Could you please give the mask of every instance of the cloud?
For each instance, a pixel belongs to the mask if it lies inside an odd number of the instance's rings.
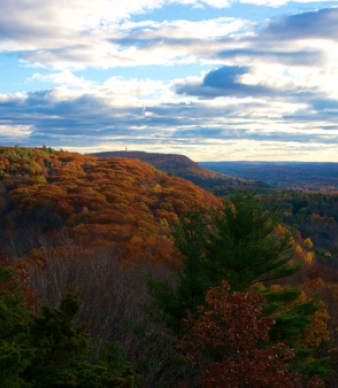
[[[270,20],[262,28],[249,21],[231,17],[222,17],[197,21],[178,20],[157,22],[152,20],[132,21],[132,15],[145,13],[168,4],[179,4],[191,7],[201,5],[206,7],[223,8],[229,5],[228,1],[218,0],[160,0],[118,1],[100,0],[94,2],[87,0],[73,0],[71,4],[65,0],[55,0],[54,2],[18,0],[4,4],[4,0],[0,0],[0,6],[6,7],[6,12],[0,13],[0,51],[15,53],[27,65],[50,66],[56,69],[83,69],[89,67],[109,68],[119,66],[171,65],[179,63],[223,64],[242,65],[252,60],[256,63],[283,63],[287,66],[322,65],[327,56],[332,57],[332,42],[337,40],[338,24],[338,8],[333,8]],[[317,39],[326,40],[319,43]]]
[[[42,49],[26,49],[18,50],[13,46],[22,59],[29,62],[47,64],[59,69],[68,68],[80,69],[90,66],[106,68],[118,66],[130,66],[162,64],[169,65],[186,61],[190,57],[194,57],[196,63],[199,57],[210,57],[221,44],[219,39],[246,31],[254,24],[237,18],[222,17],[214,19],[192,22],[184,20],[157,22],[153,21],[135,22],[126,21],[100,31],[77,34],[67,42],[54,42],[55,48],[52,43]]]
[[[329,8],[327,9],[323,9],[279,18],[269,21],[267,25],[262,32],[261,37],[264,39],[271,39],[275,40],[278,36],[279,41],[286,40],[290,40],[294,41],[300,39],[321,39],[338,41],[338,8]]]
[[[311,112],[314,107],[304,103],[295,103],[267,101],[240,97],[215,101],[177,101],[175,95],[168,92],[168,86],[152,81],[125,80],[113,78],[90,92],[68,89],[66,87],[32,93],[9,95],[0,95],[0,140],[1,144],[16,143],[23,145],[33,145],[45,143],[55,147],[84,147],[90,143],[93,149],[100,144],[127,144],[139,142],[144,145],[169,143],[173,145],[193,143],[203,145],[233,140],[254,141],[294,142],[311,143],[316,142],[338,144],[338,132],[336,124],[336,114],[331,110],[337,108],[333,103],[330,111],[323,110],[316,114]],[[244,73],[245,69],[228,69],[222,72],[222,87],[232,86],[231,80]],[[215,73],[209,74],[205,77],[208,87],[214,87]],[[156,93],[161,94],[165,97],[151,98]],[[9,128],[13,128],[12,137],[8,137]],[[131,92],[134,98],[127,97]]]
[[[242,34],[232,37],[228,37],[222,40],[223,49],[219,50],[214,46],[214,53],[208,56],[211,64],[214,58],[214,70],[209,71],[203,78],[188,78],[176,81],[174,88],[178,95],[195,96],[202,99],[210,99],[222,97],[232,97],[241,98],[250,97],[294,102],[301,101],[311,105],[316,101],[322,101],[338,99],[338,42],[336,38],[338,31],[338,8],[331,8],[318,11],[308,12],[297,15],[285,16],[269,21],[262,26],[256,26],[253,34]],[[207,62],[207,52],[204,58]],[[223,65],[216,61],[223,61]]]
[[[65,86],[78,88],[83,89],[89,89],[95,87],[97,83],[87,80],[85,80],[84,77],[78,77],[74,75],[71,71],[68,69],[58,73],[52,73],[45,75],[40,74],[36,73],[29,77],[26,82],[36,82],[34,81],[43,82],[49,82],[57,84],[60,84]]]
[[[246,63],[249,61],[256,63],[263,63],[261,62],[276,64],[282,64],[286,66],[306,66],[310,64],[313,66],[319,66],[325,63],[325,54],[320,50],[312,48],[313,49],[301,49],[299,50],[292,48],[288,51],[266,50],[265,51],[257,48],[243,48],[241,49],[229,49],[218,52],[215,56],[220,59],[234,61],[241,63]]]
[[[219,97],[227,97],[246,98],[251,97],[262,98],[271,97],[280,98],[284,100],[286,96],[298,96],[302,94],[305,96],[311,93],[308,88],[303,88],[292,85],[293,87],[286,88],[285,85],[269,85],[268,83],[258,82],[250,73],[251,69],[249,67],[231,66],[224,66],[218,69],[208,72],[203,79],[188,79],[175,82],[175,90],[177,94],[189,95],[207,99]]]
[[[93,149],[140,148],[168,152],[180,151],[196,158],[224,159],[225,149],[234,160],[246,151],[246,158],[307,157],[337,159],[338,131],[337,123],[338,105],[338,72],[337,9],[333,8],[272,19],[260,25],[238,18],[222,17],[196,21],[179,20],[158,22],[144,18],[136,23],[131,16],[164,6],[165,2],[148,0],[118,2],[102,0],[98,2],[74,0],[72,4],[63,0],[31,2],[24,0],[6,3],[8,13],[0,15],[1,50],[16,53],[25,64],[44,67],[28,78],[25,87],[38,86],[41,91],[0,95],[0,144],[38,145],[44,143],[54,147],[74,149]],[[76,70],[91,66],[99,69],[117,67],[135,67],[132,74],[140,74],[138,66],[155,65],[172,65],[191,63],[203,65],[200,75],[191,76],[166,82],[157,80],[113,76],[103,81],[94,81],[78,74]],[[207,1],[183,0],[176,2],[190,7],[199,6],[220,8],[230,6],[227,1]],[[278,2],[262,0],[261,4],[277,5]]]

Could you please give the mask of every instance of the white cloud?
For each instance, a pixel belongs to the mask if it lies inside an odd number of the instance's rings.
[[[39,145],[43,143],[56,147],[90,151],[109,149],[139,149],[151,151],[156,147],[157,152],[173,152],[184,153],[196,160],[246,159],[250,160],[312,160],[316,154],[316,160],[337,160],[336,149],[338,142],[338,128],[329,130],[323,129],[330,124],[335,125],[335,118],[325,117],[318,117],[310,112],[312,108],[305,103],[291,103],[287,101],[276,101],[253,98],[229,98],[201,101],[193,100],[177,101],[168,84],[151,80],[124,79],[113,77],[89,91],[62,85],[47,93],[7,95],[0,95],[0,140],[2,144]],[[2,125],[5,116],[9,122]],[[286,116],[294,116],[291,122]]]
[[[27,140],[27,139],[34,129],[32,126],[26,125],[0,125],[0,140],[2,145],[6,145],[13,146],[13,145]]]
[[[2,41],[0,45],[3,51],[20,51],[19,55],[26,63],[30,63],[51,66],[57,69],[65,69],[69,68],[80,69],[90,66],[105,68],[120,66],[131,66],[161,64],[170,65],[177,63],[198,62],[202,58],[213,54],[216,50],[222,48],[219,39],[247,31],[254,24],[241,19],[220,17],[221,18],[192,22],[184,20],[158,22],[150,21],[136,23],[128,21],[112,25],[108,28],[104,28],[84,33],[77,31],[68,31],[60,33],[57,28],[52,37],[42,32],[36,36],[26,35]]]
[[[78,77],[73,74],[70,70],[66,69],[61,72],[57,73],[52,73],[45,75],[40,74],[36,73],[27,79],[27,82],[32,82],[36,81],[45,82],[51,82],[56,84],[60,84],[64,86],[79,88],[83,90],[86,89],[92,89],[97,85],[94,81],[85,80],[84,77]]]
[[[71,3],[64,0],[46,1],[15,0],[11,2],[0,0],[0,4],[6,4],[7,14],[0,13],[1,50],[16,52],[26,66],[44,66],[44,74],[37,72],[26,80],[42,90],[34,93],[0,94],[0,143],[25,141],[27,145],[38,145],[44,142],[52,146],[88,148],[88,144],[106,149],[122,148],[126,145],[150,151],[154,145],[159,152],[181,152],[201,160],[201,154],[207,160],[227,158],[264,159],[297,159],[337,160],[338,132],[336,121],[338,110],[338,42],[335,34],[327,33],[335,30],[335,23],[326,30],[311,31],[312,21],[316,19],[318,25],[322,19],[314,12],[303,17],[306,29],[299,28],[295,19],[285,17],[280,24],[269,22],[260,30],[250,21],[237,18],[223,17],[193,22],[185,20],[163,21],[132,21],[131,15],[163,6],[165,1],[142,0],[138,1],[75,0]],[[90,66],[100,68],[157,65],[190,64],[209,64],[207,71],[199,76],[188,77],[170,82],[149,79],[113,77],[99,83],[77,75],[76,70]],[[195,93],[176,95],[174,87],[190,85],[203,90],[205,77],[212,67],[216,71],[227,66],[231,72],[219,72],[208,87],[220,91],[214,95]],[[195,7],[227,7],[230,3],[220,0],[167,0]],[[261,0],[261,4],[276,6],[284,1]],[[290,29],[279,40],[279,36],[285,25]],[[45,91],[51,83],[55,84],[54,89]],[[333,11],[327,18],[337,18]],[[46,75],[50,67],[57,69]]]

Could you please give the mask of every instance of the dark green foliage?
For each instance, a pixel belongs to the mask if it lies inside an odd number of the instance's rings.
[[[190,211],[185,218],[181,218],[179,226],[173,231],[176,246],[182,254],[183,268],[175,274],[176,288],[172,287],[167,281],[157,281],[148,278],[148,285],[158,307],[168,317],[171,324],[177,328],[181,325],[179,321],[189,313],[196,313],[196,307],[203,304],[206,292],[209,288],[219,286],[223,280],[227,280],[233,290],[242,291],[258,281],[276,279],[294,274],[301,266],[287,264],[293,254],[292,243],[292,233],[286,232],[282,235],[273,235],[274,228],[278,225],[279,219],[273,210],[268,211],[264,210],[264,203],[256,200],[253,194],[243,194],[237,193],[228,201],[224,201],[224,207],[218,211],[212,213],[213,230],[208,229],[205,218],[198,210]]]
[[[24,156],[23,155],[23,151],[18,144],[17,144],[13,146],[13,149],[16,155],[20,157]]]
[[[51,147],[47,147],[44,143],[41,148],[41,150],[45,153],[49,154],[53,154],[54,152],[54,151]]]
[[[39,315],[33,315],[22,305],[23,301],[20,290],[14,287],[10,281],[14,275],[12,270],[0,266],[0,379],[2,388],[57,388],[61,387],[92,388],[132,388],[134,384],[134,374],[129,366],[124,363],[119,354],[120,350],[117,344],[113,343],[100,344],[96,351],[96,357],[90,357],[89,347],[90,341],[89,335],[86,334],[87,324],[75,326],[74,322],[81,304],[79,296],[69,291],[62,301],[58,309],[43,306]]]
[[[264,202],[256,200],[254,194],[243,194],[237,193],[231,196],[230,201],[224,201],[224,207],[215,213],[214,220],[216,227],[215,232],[209,233],[209,240],[206,246],[207,269],[214,284],[220,284],[221,280],[226,279],[229,283],[232,290],[243,291],[255,282],[278,279],[292,275],[299,270],[300,264],[293,265],[287,264],[293,255],[292,238],[292,233],[286,232],[282,235],[274,235],[273,233],[280,220],[276,212],[272,208],[268,211],[264,209]]]
[[[22,296],[20,290],[17,289],[12,281],[14,277],[14,273],[12,269],[0,266],[0,377],[1,387],[7,388],[22,388],[30,386],[21,378],[21,374],[29,364],[29,360],[32,352],[26,346],[29,329],[30,315],[28,310],[22,304]]]
[[[271,315],[275,316],[276,324],[271,329],[269,335],[271,340],[275,342],[283,342],[294,349],[301,345],[300,341],[302,333],[310,325],[312,315],[321,307],[316,298],[306,302],[299,303],[289,307],[287,305],[296,300],[301,294],[301,290],[297,288],[286,288],[281,291],[272,291],[268,289],[260,293],[266,298],[266,303],[262,311],[266,315]]]
[[[265,315],[270,315],[275,316],[276,324],[270,328],[269,335],[270,339],[273,343],[282,342],[294,349],[295,355],[293,362],[293,368],[302,375],[305,380],[314,375],[326,377],[328,373],[328,369],[326,366],[328,359],[312,359],[313,349],[305,349],[302,344],[301,339],[304,332],[311,323],[313,314],[320,308],[320,303],[316,298],[309,301],[291,305],[289,308],[288,305],[296,300],[301,294],[301,289],[288,287],[278,292],[267,289],[261,292],[267,302],[262,310]]]
[[[180,224],[173,232],[176,246],[182,254],[183,266],[183,270],[178,272],[174,275],[176,282],[175,290],[168,281],[158,281],[150,277],[147,278],[148,287],[155,300],[155,304],[160,307],[161,316],[167,319],[169,324],[176,329],[180,329],[181,321],[189,313],[195,313],[198,306],[204,303],[205,295],[206,291],[213,285],[210,280],[206,272],[204,254],[204,249],[206,242],[207,225],[203,216],[198,210],[192,210],[187,213],[186,218],[181,217]]]
[[[180,225],[174,231],[175,242],[183,257],[183,268],[175,274],[176,287],[172,287],[168,281],[148,280],[149,289],[154,298],[155,304],[168,320],[168,324],[176,331],[181,331],[182,319],[190,313],[198,314],[197,305],[203,305],[206,292],[209,288],[219,286],[224,279],[228,282],[232,291],[246,291],[256,283],[283,278],[294,274],[300,268],[300,264],[290,264],[289,262],[293,255],[293,233],[279,228],[278,234],[275,229],[279,224],[279,218],[274,209],[265,209],[265,203],[256,199],[254,194],[237,193],[225,201],[222,209],[214,211],[212,215],[212,229],[207,227],[203,217],[200,212],[190,212],[185,219],[181,219]],[[315,374],[323,376],[327,371],[324,366],[327,360],[309,361],[313,351],[301,348],[301,335],[311,323],[311,318],[320,306],[316,299],[303,303],[293,304],[301,293],[301,289],[287,288],[276,293],[268,289],[262,292],[267,301],[263,311],[267,315],[274,315],[276,322],[269,333],[271,342],[282,342],[295,349],[294,369],[308,376]]]

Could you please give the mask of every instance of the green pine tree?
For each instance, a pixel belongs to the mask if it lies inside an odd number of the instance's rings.
[[[213,218],[215,225],[214,231],[210,231],[208,241],[206,245],[206,268],[213,283],[218,285],[224,278],[228,281],[232,290],[243,291],[256,282],[279,279],[295,274],[300,268],[300,264],[288,264],[294,253],[293,246],[293,233],[289,231],[277,235],[273,232],[281,220],[274,209],[265,209],[264,201],[257,201],[253,193],[237,193],[230,197],[229,201],[224,200],[224,207],[216,211]]]
[[[29,324],[31,316],[28,310],[22,303],[23,299],[22,292],[17,286],[13,269],[4,266],[0,266],[0,375],[1,387],[8,388],[23,388],[30,387],[21,376],[22,373],[30,363],[31,351],[26,345],[29,334]]]
[[[0,374],[1,388],[118,388],[134,388],[134,374],[130,366],[123,361],[120,355],[120,347],[115,343],[100,343],[96,350],[96,358],[91,357],[90,348],[90,337],[86,332],[87,324],[76,326],[74,322],[82,302],[78,295],[70,291],[61,302],[59,308],[43,307],[38,315],[33,315],[23,303],[24,298],[16,280],[14,270],[0,265]]]
[[[289,264],[293,254],[293,232],[285,230],[282,234],[275,231],[280,221],[276,210],[266,208],[265,203],[256,199],[254,194],[244,193],[235,193],[227,202],[225,199],[223,208],[213,211],[211,225],[209,229],[201,213],[195,211],[188,214],[174,231],[175,242],[182,255],[182,268],[174,274],[175,283],[148,278],[148,285],[156,306],[168,320],[169,326],[177,332],[182,329],[181,322],[189,313],[198,314],[197,305],[203,305],[206,292],[209,288],[219,286],[224,279],[230,284],[231,291],[246,291],[257,283],[280,279],[292,275],[299,270],[301,264]],[[328,372],[324,366],[326,360],[310,361],[311,350],[303,349],[301,345],[301,335],[311,322],[311,317],[320,306],[316,300],[299,304],[283,310],[282,306],[289,304],[297,299],[301,293],[301,289],[291,288],[278,293],[267,290],[264,294],[267,301],[265,308],[265,314],[277,314],[276,323],[270,332],[271,341],[281,341],[297,349],[294,368],[302,372],[305,378],[313,374],[324,375]]]
[[[173,235],[175,240],[175,244],[181,254],[183,269],[173,274],[175,279],[176,287],[173,287],[167,280],[161,281],[155,280],[152,276],[147,276],[147,283],[149,291],[153,296],[155,301],[155,305],[161,309],[157,310],[161,318],[165,318],[173,329],[179,330],[181,326],[181,320],[186,317],[188,313],[195,313],[198,306],[204,303],[205,293],[213,285],[210,280],[206,272],[203,254],[206,241],[207,225],[204,217],[200,211],[196,210],[191,210],[185,216],[180,219],[180,225],[173,230]]]

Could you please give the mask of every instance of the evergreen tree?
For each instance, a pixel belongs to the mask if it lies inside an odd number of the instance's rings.
[[[289,264],[293,254],[293,232],[281,229],[278,234],[275,229],[279,224],[279,217],[274,209],[266,209],[265,203],[256,199],[254,194],[244,193],[235,193],[228,202],[225,199],[223,208],[213,211],[210,229],[206,225],[200,212],[190,212],[185,219],[181,219],[180,225],[174,231],[175,242],[182,255],[182,268],[174,274],[176,283],[173,287],[170,282],[148,279],[148,284],[156,306],[168,320],[168,324],[176,331],[182,331],[182,319],[189,314],[198,315],[197,305],[202,305],[207,291],[210,287],[218,287],[224,279],[229,283],[231,291],[247,291],[257,283],[280,279],[294,274],[300,268],[300,264]],[[264,314],[275,315],[276,324],[272,326],[270,333],[271,341],[284,343],[295,348],[294,368],[302,373],[305,379],[314,374],[325,375],[327,371],[324,365],[327,360],[309,361],[313,351],[302,348],[301,335],[311,323],[311,317],[319,307],[317,300],[291,305],[301,295],[301,290],[296,288],[288,288],[281,292],[264,291],[267,302],[264,308]]]
[[[204,217],[200,211],[196,210],[190,210],[185,217],[181,217],[179,225],[173,231],[176,246],[180,252],[183,265],[182,269],[173,274],[176,285],[175,289],[167,280],[155,280],[152,276],[147,276],[147,284],[150,292],[154,298],[156,307],[156,312],[158,307],[160,316],[168,321],[169,325],[176,330],[179,330],[181,326],[181,320],[186,317],[188,313],[193,313],[197,311],[197,307],[204,303],[205,293],[212,285],[205,269],[204,258],[204,249],[206,242],[207,225]]]
[[[15,272],[11,269],[0,265],[0,379],[2,388],[108,388],[132,388],[134,384],[134,374],[129,366],[121,359],[120,350],[116,343],[110,343],[100,344],[94,362],[89,352],[90,338],[86,333],[87,324],[76,326],[74,322],[81,304],[79,296],[69,291],[61,303],[59,309],[43,306],[39,315],[33,315],[24,304],[24,299],[21,291],[15,279]]]
[[[300,264],[289,264],[294,252],[293,247],[293,234],[286,230],[281,234],[275,234],[275,229],[281,220],[274,209],[265,209],[263,201],[256,200],[254,193],[248,193],[242,194],[238,192],[230,197],[229,201],[224,200],[224,206],[215,212],[213,219],[215,224],[215,229],[209,233],[206,249],[206,268],[213,284],[218,285],[222,280],[226,279],[232,290],[243,291],[256,282],[280,279],[292,275],[300,269]]]
[[[0,265],[0,375],[1,387],[7,388],[22,388],[31,387],[22,379],[21,374],[30,363],[30,358],[32,354],[30,349],[26,346],[29,333],[30,314],[28,310],[23,304],[23,296],[21,291],[18,287],[13,269]]]
[[[187,213],[186,217],[180,219],[180,223],[173,231],[176,246],[181,254],[183,268],[179,269],[174,275],[175,281],[175,288],[169,281],[158,281],[150,277],[147,279],[150,292],[153,296],[156,304],[171,326],[176,329],[180,329],[180,321],[188,314],[197,312],[197,306],[204,303],[206,293],[209,288],[219,286],[223,280],[227,280],[230,285],[232,291],[244,291],[251,285],[259,281],[277,279],[294,274],[300,268],[299,264],[290,265],[289,261],[293,254],[292,243],[292,233],[287,231],[282,235],[273,235],[274,229],[278,224],[279,220],[275,210],[264,210],[264,203],[255,199],[254,194],[243,194],[237,193],[230,197],[230,201],[225,201],[222,209],[211,211],[211,228],[208,228],[205,217],[199,210],[193,210]]]
[[[293,245],[294,234],[290,231],[280,229],[277,234],[276,230],[281,218],[274,208],[266,209],[264,201],[256,200],[255,195],[247,193],[243,194],[237,193],[224,202],[223,208],[215,212],[213,219],[215,224],[214,230],[209,232],[205,249],[206,267],[212,283],[218,285],[225,279],[230,285],[232,291],[246,291],[255,284],[259,282],[278,280],[292,275],[300,269],[301,264],[290,264],[294,251]],[[310,360],[313,350],[303,348],[301,341],[302,334],[311,323],[311,317],[319,309],[320,305],[316,299],[300,303],[291,303],[298,299],[301,294],[301,289],[288,287],[277,292],[267,289],[262,293],[267,301],[263,311],[267,315],[274,315],[276,323],[271,328],[269,334],[271,342],[282,342],[295,349],[294,368],[307,377],[316,374],[323,376],[328,373],[325,367],[326,360]]]

